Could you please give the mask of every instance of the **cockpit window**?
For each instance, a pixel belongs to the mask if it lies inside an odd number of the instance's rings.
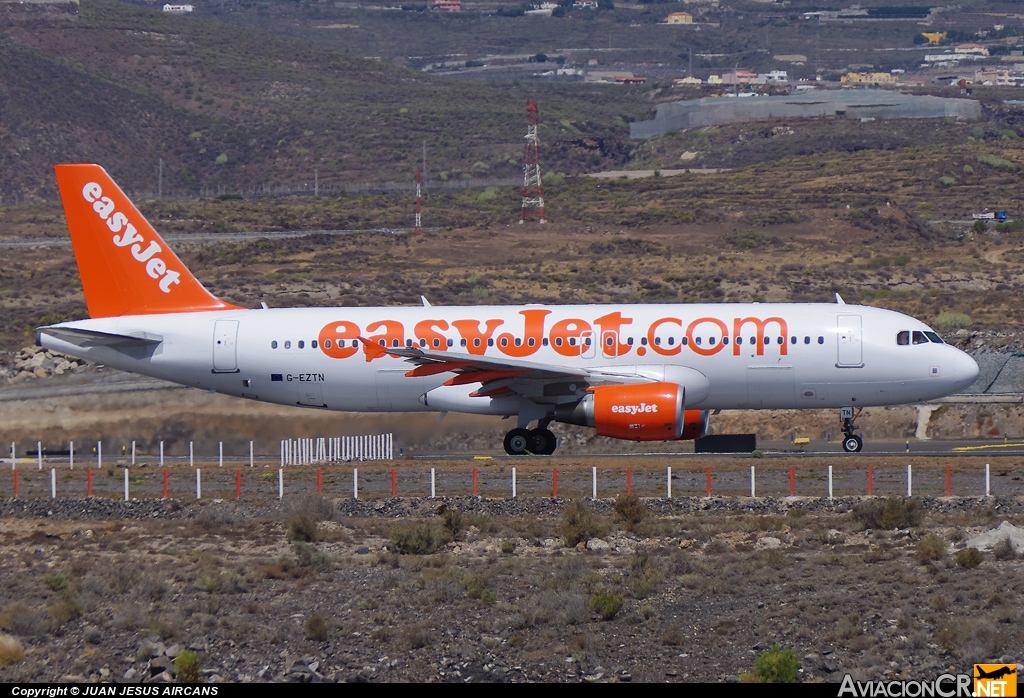
[[[940,336],[936,332],[926,331],[925,334],[930,340],[931,342],[940,344],[944,343]]]
[[[916,345],[929,343],[928,339],[923,332],[919,331],[913,331],[912,340],[913,344]]]
[[[909,331],[899,331],[897,334],[897,344],[901,346],[909,345],[910,333]]]

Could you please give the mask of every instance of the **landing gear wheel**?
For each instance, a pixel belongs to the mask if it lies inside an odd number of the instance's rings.
[[[517,428],[509,431],[504,438],[504,447],[507,454],[515,456],[530,454],[533,446],[533,436],[529,430],[521,428]]]
[[[549,429],[543,428],[538,428],[530,431],[532,442],[531,451],[537,455],[549,455],[553,454],[557,446],[557,440],[554,434]]]
[[[863,443],[862,438],[857,435],[849,435],[844,438],[843,443],[843,447],[846,452],[851,453],[862,451]]]

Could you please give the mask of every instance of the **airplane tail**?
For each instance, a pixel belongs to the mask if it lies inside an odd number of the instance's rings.
[[[189,271],[101,166],[93,164],[64,164],[55,166],[56,176],[89,313],[91,318],[237,309],[212,295]]]

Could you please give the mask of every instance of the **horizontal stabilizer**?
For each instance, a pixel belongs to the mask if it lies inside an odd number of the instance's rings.
[[[69,327],[51,326],[38,328],[37,332],[49,335],[84,348],[98,346],[121,347],[153,347],[163,342],[162,337],[145,333],[132,334],[128,335],[103,332]]]

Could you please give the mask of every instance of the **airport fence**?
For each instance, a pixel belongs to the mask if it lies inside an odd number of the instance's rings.
[[[781,498],[787,497],[832,498],[858,496],[982,497],[1020,495],[1023,466],[992,468],[988,463],[935,466],[875,466],[861,462],[839,465],[776,466],[766,462],[748,466],[739,459],[714,466],[689,465],[685,462],[664,468],[615,464],[609,466],[546,464],[543,460],[481,457],[458,465],[446,460],[443,467],[429,467],[418,461],[405,461],[397,468],[370,461],[326,462],[315,467],[300,465],[282,467],[264,461],[255,466],[241,467],[237,456],[227,468],[221,458],[184,463],[184,459],[167,459],[165,466],[139,461],[135,466],[101,466],[99,459],[74,466],[66,461],[57,467],[52,458],[12,460],[9,477],[0,477],[0,498],[43,499],[98,497],[124,500],[170,498],[188,500],[253,498],[262,501],[311,494],[334,498],[379,499],[402,497],[449,497],[472,496],[492,498],[537,497],[571,499],[612,498],[623,492],[646,498],[722,497]]]

